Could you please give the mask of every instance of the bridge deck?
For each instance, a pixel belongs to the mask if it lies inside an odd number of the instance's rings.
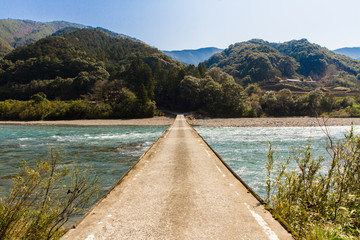
[[[262,239],[292,239],[292,237],[230,172],[208,146],[188,124],[183,116],[178,116],[173,124],[128,173],[111,192],[94,207],[75,229],[71,229],[62,239],[84,239],[88,240],[97,239]]]

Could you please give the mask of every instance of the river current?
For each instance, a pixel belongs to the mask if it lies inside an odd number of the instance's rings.
[[[64,159],[65,163],[70,166],[75,163],[79,166],[89,166],[98,177],[101,188],[104,193],[118,180],[161,135],[168,128],[165,126],[122,126],[80,127],[44,126],[0,126],[0,195],[8,192],[12,177],[17,174],[24,160],[33,166],[37,161],[49,158],[51,149],[60,152]]]
[[[24,159],[32,166],[39,160],[48,158],[52,148],[64,155],[65,163],[71,166],[75,161],[77,165],[91,166],[95,174],[99,177],[101,188],[104,193],[117,181],[162,134],[166,130],[167,126],[128,126],[74,127],[50,126],[20,126],[0,125],[0,196],[7,193],[11,184],[11,178],[16,175]],[[266,155],[268,151],[267,143],[272,142],[273,146],[278,146],[277,158],[283,158],[289,155],[292,147],[300,147],[306,144],[308,140],[312,138],[313,151],[315,155],[327,156],[325,149],[327,145],[326,136],[320,127],[266,127],[244,128],[222,127],[203,127],[199,126],[195,128],[199,133],[210,145],[249,186],[262,196],[264,196],[263,186],[266,174],[264,166],[266,162]],[[342,138],[345,132],[349,130],[350,126],[341,127],[329,127],[330,133],[336,140]]]

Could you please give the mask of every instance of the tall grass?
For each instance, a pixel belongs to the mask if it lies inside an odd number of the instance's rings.
[[[289,157],[284,160],[275,161],[274,154],[276,151],[270,143],[266,166],[267,173],[266,186],[267,197],[266,201],[278,214],[284,218],[297,233],[305,239],[359,239],[360,235],[360,135],[355,133],[353,128],[340,140],[336,142],[330,136],[325,127],[325,132],[328,138],[329,146],[326,148],[330,158],[320,157],[314,157],[311,142],[301,148],[293,149],[293,153]]]
[[[96,178],[90,179],[85,171],[75,167],[71,169],[62,165],[62,156],[57,152],[52,149],[49,160],[37,163],[35,167],[31,168],[25,163],[20,172],[13,180],[13,186],[7,196],[0,200],[0,239],[59,239],[64,230],[63,227],[70,217],[76,214],[82,214],[91,205],[97,191]]]

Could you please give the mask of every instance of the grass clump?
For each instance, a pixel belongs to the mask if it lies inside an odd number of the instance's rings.
[[[353,128],[346,134],[342,140],[334,142],[326,128],[324,130],[328,138],[329,144],[327,151],[330,157],[330,161],[323,157],[314,157],[311,145],[311,141],[304,147],[297,149],[293,149],[293,153],[289,157],[282,161],[275,161],[274,157],[275,150],[270,143],[266,164],[267,176],[265,189],[267,194],[266,201],[268,205],[272,208],[304,239],[359,239],[360,233],[360,135],[355,133]]]
[[[59,239],[64,232],[64,225],[72,215],[83,214],[85,210],[93,203],[94,197],[97,191],[96,182],[96,178],[89,178],[86,171],[81,171],[76,167],[72,169],[61,164],[62,160],[61,154],[52,150],[48,161],[44,161],[37,163],[35,167],[30,168],[26,162],[20,172],[13,180],[13,186],[7,196],[0,200],[0,239]]]

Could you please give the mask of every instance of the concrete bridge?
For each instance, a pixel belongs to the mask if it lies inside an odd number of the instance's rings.
[[[70,230],[62,239],[80,239],[84,240],[113,239],[233,239],[254,239],[258,240],[269,239],[294,239],[272,216],[259,201],[256,197],[226,165],[187,122],[183,115],[179,115],[173,124],[159,139],[119,181],[109,193],[99,201],[75,228]]]

